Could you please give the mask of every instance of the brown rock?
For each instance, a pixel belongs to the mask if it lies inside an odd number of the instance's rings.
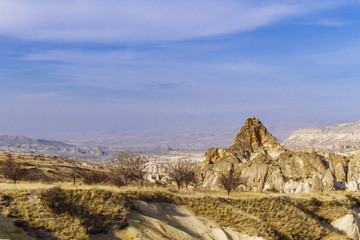
[[[338,182],[346,181],[346,176],[343,163],[343,157],[339,155],[335,155],[334,153],[330,153],[328,159],[329,167]]]
[[[270,134],[260,121],[259,119],[253,117],[247,119],[244,126],[242,127],[232,143],[227,149],[227,151],[235,156],[239,159],[243,159],[250,160],[251,154],[256,152],[265,154],[269,155],[273,157],[272,155],[279,155],[280,153],[285,151],[276,138]]]
[[[312,182],[310,190],[312,192],[320,192],[324,191],[324,187],[322,182],[320,178],[319,177],[315,175],[312,180]]]
[[[348,164],[347,182],[348,184],[351,182],[353,182],[357,184],[360,184],[360,154],[355,154],[350,160]]]
[[[315,173],[321,178],[325,175],[326,171],[326,166],[318,154],[314,152],[310,153],[305,152],[293,151],[290,150],[284,153],[279,156],[279,165],[282,172],[285,178],[290,179],[294,179],[307,178],[312,177]]]

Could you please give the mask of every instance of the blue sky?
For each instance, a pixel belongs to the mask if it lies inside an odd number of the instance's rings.
[[[20,134],[43,137],[70,132],[88,133],[96,131],[115,131],[119,132],[133,130],[210,128],[225,126],[241,126],[247,117],[257,116],[266,124],[306,121],[360,121],[360,43],[360,3],[356,1],[257,1],[227,0],[217,1],[113,0],[100,1],[88,0],[57,1],[53,0],[0,0],[0,134]]]

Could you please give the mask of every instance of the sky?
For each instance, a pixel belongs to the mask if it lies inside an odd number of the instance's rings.
[[[269,1],[221,0],[150,0],[100,0],[0,0],[0,134],[38,136],[49,136],[73,133],[144,131],[159,129],[165,132],[178,129],[208,129],[226,126],[242,126],[247,117],[255,116],[267,124],[316,121],[349,122],[360,120],[360,1],[304,0]]]

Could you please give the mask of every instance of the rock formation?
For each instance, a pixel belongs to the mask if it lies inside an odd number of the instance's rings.
[[[358,190],[360,183],[360,153],[350,158],[334,154],[325,154],[321,151],[316,152],[312,149],[304,149],[303,151],[287,150],[283,148],[275,137],[271,135],[259,120],[253,117],[246,120],[245,124],[236,136],[232,144],[227,148],[220,149],[216,148],[210,148],[205,152],[206,159],[201,167],[201,172],[204,177],[204,187],[215,188],[218,176],[225,171],[231,168],[241,171],[242,176],[245,180],[244,188],[248,190],[259,191],[275,191],[291,193],[303,193],[329,191],[339,189]]]
[[[339,151],[344,152],[355,151],[360,149],[360,121],[357,122],[333,125],[333,126],[313,128],[306,128],[297,130],[291,134],[289,138],[282,142],[283,146],[288,149],[299,150],[303,148],[323,149],[327,151]]]
[[[232,143],[228,148],[221,149],[215,148],[209,148],[205,154],[206,156],[206,160],[209,164],[217,162],[219,160],[235,158],[242,162],[248,162],[255,155],[261,154],[268,155],[272,157],[276,157],[280,155],[284,150],[284,149],[277,140],[274,136],[272,136],[262,124],[259,119],[252,118],[248,118],[246,121],[244,126],[242,127]]]

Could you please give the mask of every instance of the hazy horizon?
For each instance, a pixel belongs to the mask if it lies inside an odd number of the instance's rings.
[[[359,35],[358,31],[360,3],[356,1],[201,1],[106,1],[83,0],[67,1],[18,1],[2,0],[0,4],[0,117],[0,134],[46,137],[65,135],[69,133],[88,134],[104,131],[115,132],[162,130],[168,132],[181,130],[241,127],[247,117],[256,116],[267,126],[306,126],[356,121],[360,120],[358,66],[360,61]]]

